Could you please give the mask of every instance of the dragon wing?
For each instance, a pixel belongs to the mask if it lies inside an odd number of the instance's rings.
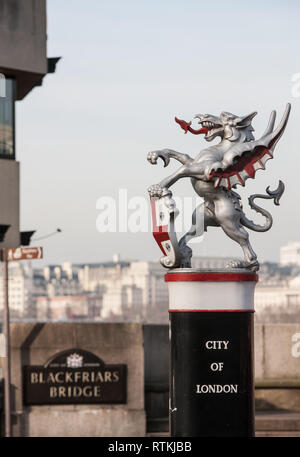
[[[243,186],[248,178],[254,178],[257,170],[261,169],[265,169],[265,165],[268,160],[273,158],[273,152],[277,143],[282,135],[286,127],[290,113],[291,105],[287,104],[285,112],[281,121],[277,128],[273,131],[275,122],[276,114],[275,110],[271,113],[269,122],[266,130],[260,139],[243,143],[239,143],[231,148],[224,156],[221,168],[219,162],[216,170],[212,167],[210,175],[210,179],[214,180],[215,187],[222,186],[229,190],[239,184]]]

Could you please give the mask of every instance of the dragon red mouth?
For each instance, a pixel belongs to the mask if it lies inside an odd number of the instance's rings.
[[[194,134],[206,134],[209,130],[210,132],[211,128],[205,127],[199,128],[201,129],[196,130],[191,127],[191,123],[193,122],[187,122],[183,120],[181,120],[176,117],[175,118],[175,123],[176,121],[185,132],[186,133],[188,131]]]
[[[191,133],[198,135],[199,134],[205,134],[215,129],[220,129],[221,125],[206,121],[201,122],[202,127],[201,128],[197,130],[191,127],[191,122],[187,122],[183,120],[181,120],[176,117],[175,116],[175,120],[185,132],[186,134],[188,130]]]
[[[208,131],[204,133],[207,133],[209,131],[215,130],[216,129],[220,129],[222,126],[219,124],[214,123],[209,121],[201,121],[200,124],[202,125],[202,129],[199,130],[204,130]]]

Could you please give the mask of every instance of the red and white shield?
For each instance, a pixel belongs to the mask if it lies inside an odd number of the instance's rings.
[[[177,238],[174,228],[174,223],[175,219],[178,214],[174,201],[171,197],[171,191],[167,194],[159,198],[150,197],[152,215],[153,235],[164,256],[160,260],[162,265],[167,268],[172,268],[180,266],[181,256]]]

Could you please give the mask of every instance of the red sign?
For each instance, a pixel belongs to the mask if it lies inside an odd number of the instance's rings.
[[[8,249],[6,250],[7,260],[10,261],[24,260],[39,259],[43,258],[43,248],[41,247],[20,247],[18,248],[12,249]]]

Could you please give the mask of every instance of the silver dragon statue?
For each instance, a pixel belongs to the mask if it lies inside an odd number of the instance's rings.
[[[183,164],[176,172],[164,179],[158,184],[150,186],[148,190],[151,199],[153,223],[153,234],[164,255],[161,259],[162,265],[168,268],[185,267],[191,267],[192,250],[186,245],[193,237],[201,235],[210,226],[220,226],[226,234],[240,245],[244,254],[244,260],[230,262],[228,268],[245,268],[256,272],[259,268],[257,257],[249,241],[249,236],[245,228],[259,232],[265,232],[271,228],[273,221],[271,214],[253,201],[258,198],[274,200],[274,204],[279,205],[279,201],[284,191],[284,185],[280,180],[277,190],[271,191],[268,186],[265,194],[254,194],[249,197],[250,207],[265,217],[265,225],[258,225],[247,218],[243,210],[240,195],[233,190],[238,185],[244,186],[247,178],[254,178],[257,170],[264,169],[267,161],[273,157],[275,147],[283,133],[287,124],[291,107],[288,103],[281,122],[274,130],[276,111],[272,111],[267,128],[261,138],[256,140],[253,135],[252,120],[257,112],[252,113],[245,116],[238,116],[225,111],[218,116],[207,114],[198,114],[194,117],[199,119],[200,129],[191,128],[191,123],[174,118],[184,131],[194,134],[205,134],[204,138],[208,143],[220,136],[220,143],[203,149],[194,159],[189,156],[170,149],[156,150],[148,153],[147,160],[152,164],[156,164],[159,157],[163,160],[165,168],[172,158]],[[175,182],[184,177],[189,177],[195,191],[204,201],[195,210],[192,217],[192,225],[190,229],[178,242],[174,229],[174,221],[178,213],[171,193],[169,189]]]

